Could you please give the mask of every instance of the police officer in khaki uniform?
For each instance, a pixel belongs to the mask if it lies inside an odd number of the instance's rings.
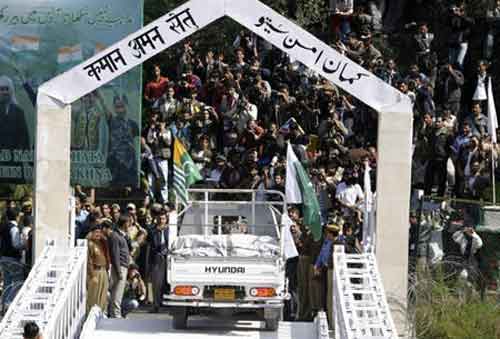
[[[311,245],[311,261],[310,266],[311,288],[310,296],[312,313],[312,318],[314,318],[318,312],[326,308],[325,301],[326,290],[325,271],[321,271],[320,274],[315,274],[314,265],[318,259],[324,242],[324,234],[318,241],[312,240]]]
[[[313,238],[310,230],[307,226],[303,224],[301,219],[294,220],[299,228],[300,234],[297,248],[299,253],[299,259],[297,271],[298,291],[298,321],[312,321],[312,312],[311,295],[313,275],[312,274],[313,252],[312,243],[313,245]]]
[[[312,233],[308,226],[304,225],[297,208],[289,208],[289,216],[295,224],[292,227],[292,234],[294,234],[294,239],[299,255],[297,271],[298,307],[298,313],[297,320],[302,321],[312,321],[316,313],[320,310],[324,308],[324,281],[315,278],[313,272],[314,267],[313,265],[321,249],[322,240],[314,241]]]
[[[333,247],[336,245],[340,245],[344,244],[343,238],[340,234],[340,227],[334,224],[329,224],[324,228],[325,234],[325,238],[319,254],[314,264],[314,275],[317,277],[322,276],[326,271],[327,289],[327,300],[326,305],[328,321],[331,329],[333,326],[333,252]]]

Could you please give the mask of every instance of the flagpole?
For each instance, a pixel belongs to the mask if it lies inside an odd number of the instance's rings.
[[[491,77],[489,77],[488,86],[488,133],[491,139],[491,158],[492,180],[493,200],[493,204],[496,205],[496,193],[495,170],[495,149],[497,142],[497,136],[498,120],[497,113],[495,105],[493,92],[492,81]]]
[[[494,150],[496,146],[496,143],[492,143],[491,156],[492,176],[492,180],[493,198],[493,205],[496,205],[496,183],[495,170],[496,166],[495,165],[495,161]]]

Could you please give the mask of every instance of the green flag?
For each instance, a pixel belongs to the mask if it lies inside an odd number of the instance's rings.
[[[322,228],[320,218],[320,208],[316,193],[312,184],[306,172],[303,167],[300,163],[296,163],[295,166],[299,186],[302,194],[303,206],[303,218],[304,224],[310,228],[313,235],[314,240],[317,241],[321,239],[322,235]]]
[[[192,160],[181,141],[176,138],[174,142],[174,181],[173,186],[177,196],[184,205],[187,205],[188,197],[187,189],[195,182],[202,180],[202,177],[197,167]]]

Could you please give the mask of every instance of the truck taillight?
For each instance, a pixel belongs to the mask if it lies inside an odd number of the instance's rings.
[[[250,295],[253,297],[272,297],[276,296],[276,292],[274,288],[254,288],[250,289]]]
[[[198,287],[189,285],[179,285],[181,286],[176,286],[174,289],[174,294],[180,296],[191,296],[198,295],[200,291],[200,290]]]

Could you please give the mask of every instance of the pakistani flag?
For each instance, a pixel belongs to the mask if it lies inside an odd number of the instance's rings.
[[[203,179],[198,169],[192,160],[181,141],[177,138],[175,138],[174,145],[174,181],[173,185],[177,198],[185,205],[187,205],[188,197],[188,188],[194,183]]]
[[[286,186],[286,195],[287,203],[298,204],[303,204],[303,216],[304,224],[309,227],[313,235],[314,240],[316,241],[320,239],[322,235],[322,230],[320,218],[320,206],[313,186],[305,170],[295,154],[290,143],[288,144],[287,155]]]

